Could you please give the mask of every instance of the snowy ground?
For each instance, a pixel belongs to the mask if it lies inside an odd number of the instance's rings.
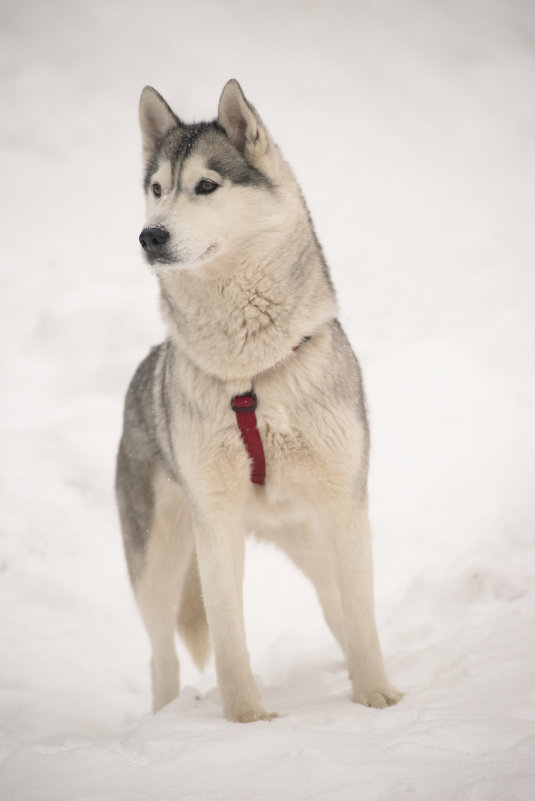
[[[1,403],[0,608],[0,801],[404,801],[531,801],[535,796],[535,562],[534,558],[535,416],[535,8],[532,0],[305,2],[157,2],[4,0],[0,9],[2,289],[0,300]],[[137,235],[143,221],[137,113],[138,94],[146,82],[155,85],[187,121],[214,115],[221,86],[236,76],[261,113],[300,178],[338,288],[342,318],[363,364],[372,423],[371,494],[379,623],[389,675],[408,695],[397,707],[377,712],[350,704],[348,680],[309,586],[279,554],[260,546],[248,549],[246,601],[250,651],[267,706],[283,715],[273,722],[242,726],[223,721],[212,667],[201,677],[184,655],[182,696],[156,717],[149,714],[148,644],[129,591],[111,487],[124,390],[136,363],[161,336],[155,284],[138,254]],[[275,585],[275,604],[265,602]]]

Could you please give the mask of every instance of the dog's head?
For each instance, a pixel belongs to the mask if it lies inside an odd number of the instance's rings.
[[[223,89],[219,103],[218,119],[210,123],[184,124],[155,90],[148,86],[142,92],[139,111],[145,169],[144,183],[147,205],[147,222],[139,238],[147,260],[156,267],[195,268],[227,253],[244,252],[244,248],[253,247],[256,238],[269,231],[283,234],[288,225],[288,204],[281,203],[281,185],[287,177],[286,166],[255,109],[245,98],[238,81],[230,80]]]

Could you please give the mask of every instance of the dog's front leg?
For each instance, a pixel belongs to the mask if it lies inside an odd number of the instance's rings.
[[[218,682],[223,702],[224,713],[228,720],[244,722],[273,718],[262,706],[258,689],[251,670],[250,659],[246,644],[243,610],[243,566],[245,542],[245,533],[242,526],[231,516],[225,518],[219,514],[196,519],[195,527],[195,541],[205,607],[215,655]]]
[[[343,610],[345,639],[348,668],[352,681],[352,701],[366,705],[379,708],[397,703],[403,695],[388,682],[384,668],[374,614],[372,552],[367,505],[364,500],[360,503],[352,499],[345,501],[339,498],[331,506],[327,524],[335,550],[340,592]]]

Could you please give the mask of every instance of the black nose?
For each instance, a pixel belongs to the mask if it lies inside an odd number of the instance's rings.
[[[147,253],[156,254],[160,253],[170,237],[168,230],[162,227],[152,227],[143,229],[139,237],[139,240],[143,248]]]

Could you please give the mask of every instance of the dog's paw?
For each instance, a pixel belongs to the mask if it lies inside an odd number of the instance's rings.
[[[405,695],[389,684],[377,687],[373,687],[366,690],[360,690],[353,693],[352,701],[366,706],[380,709],[395,705]]]
[[[233,722],[248,723],[262,720],[265,721],[270,721],[278,717],[278,713],[269,713],[262,708],[259,709],[249,710],[238,714],[234,716],[229,716],[229,720]]]

